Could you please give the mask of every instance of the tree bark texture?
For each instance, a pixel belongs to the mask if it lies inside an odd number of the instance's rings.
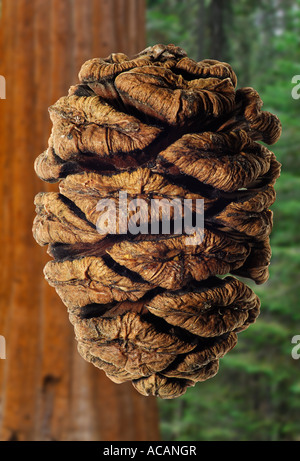
[[[35,174],[33,164],[37,155],[45,149],[50,132],[48,107],[66,92],[70,85],[77,82],[77,77],[81,64],[93,57],[105,57],[112,52],[122,52],[131,55],[144,48],[144,0],[3,0],[0,39],[1,54],[0,73],[6,80],[6,100],[0,100],[1,131],[0,136],[0,173],[1,259],[0,334],[6,338],[6,360],[0,360],[0,432],[2,441],[87,440],[115,441],[120,440],[159,440],[157,401],[139,395],[129,383],[118,385],[109,381],[103,373],[83,360],[78,354],[73,332],[64,306],[53,289],[44,282],[43,268],[49,258],[32,238],[32,224],[35,213],[33,202],[37,192],[54,190],[58,187],[42,183]]]
[[[209,19],[210,41],[210,54],[209,54],[212,58],[220,61],[225,60],[226,50],[225,18],[226,14],[226,8],[228,8],[229,1],[224,0],[212,0],[210,4],[209,11]]]

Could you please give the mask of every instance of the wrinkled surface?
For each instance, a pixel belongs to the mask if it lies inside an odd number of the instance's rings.
[[[256,321],[260,311],[260,300],[239,276],[259,284],[268,280],[271,255],[270,239],[273,223],[271,207],[276,198],[275,185],[281,166],[271,151],[260,142],[271,145],[280,138],[281,124],[276,115],[262,110],[263,103],[255,88],[237,88],[237,77],[229,63],[208,59],[197,62],[189,58],[184,50],[175,45],[157,45],[147,48],[131,59],[123,53],[114,53],[106,58],[94,58],[84,63],[79,73],[79,82],[70,87],[69,92],[49,108],[52,128],[48,146],[35,161],[36,174],[44,181],[59,182],[58,192],[39,193],[35,198],[36,214],[32,232],[38,244],[47,246],[51,259],[44,268],[45,278],[66,304],[81,356],[103,371],[115,384],[130,381],[139,393],[168,399],[180,397],[189,387],[217,375],[222,357],[237,345],[238,335]],[[186,209],[195,217],[199,216],[196,199],[203,202],[204,230],[194,229],[191,236],[183,226]],[[161,224],[167,215],[183,227],[164,229]],[[106,226],[110,217],[117,217],[115,228]],[[135,208],[130,208],[132,201],[139,204],[138,219]],[[100,203],[112,206],[110,216]],[[184,209],[182,200],[189,200],[188,208]],[[153,202],[159,200],[159,207],[155,210]]]

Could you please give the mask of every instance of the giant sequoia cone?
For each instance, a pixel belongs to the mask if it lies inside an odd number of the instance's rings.
[[[269,208],[275,200],[274,184],[280,173],[280,166],[273,153],[257,141],[272,144],[280,138],[281,126],[277,116],[261,110],[262,102],[254,88],[236,89],[236,75],[229,64],[212,60],[194,61],[187,56],[184,50],[173,45],[156,45],[143,51],[131,59],[122,53],[113,54],[105,59],[92,59],[83,65],[79,74],[79,84],[71,87],[67,96],[61,98],[49,109],[53,127],[47,150],[36,159],[35,168],[37,175],[44,181],[52,182],[59,181],[59,192],[39,193],[36,198],[37,215],[34,222],[34,236],[39,245],[48,245],[48,251],[53,259],[44,267],[45,278],[54,287],[68,309],[70,320],[74,327],[79,353],[117,383],[130,380],[140,393],[168,398],[178,397],[197,382],[206,380],[217,374],[220,358],[237,344],[237,335],[255,321],[260,311],[260,301],[253,291],[234,275],[251,279],[260,284],[267,280],[271,253],[269,239],[272,226],[272,213]],[[187,245],[184,232],[136,233],[124,230],[133,212],[124,215],[119,202],[120,191],[127,192],[125,205],[134,199],[143,199],[150,207],[138,216],[140,226],[149,219],[151,199],[204,199],[204,237],[194,244]],[[118,216],[123,216],[113,232],[100,232],[97,223],[105,211],[96,205],[105,198],[115,203]],[[161,222],[166,211],[162,208],[157,218]],[[192,204],[191,213],[197,212]]]

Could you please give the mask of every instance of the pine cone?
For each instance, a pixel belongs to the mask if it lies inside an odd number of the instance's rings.
[[[59,182],[59,192],[38,193],[35,201],[37,212],[32,231],[39,245],[47,245],[52,259],[45,266],[45,278],[55,289],[68,309],[70,320],[74,327],[79,353],[118,384],[130,380],[140,393],[168,398],[178,397],[197,382],[213,377],[218,372],[219,360],[237,344],[237,335],[255,321],[260,312],[260,300],[248,286],[234,276],[251,279],[259,285],[267,280],[271,253],[269,237],[272,227],[271,205],[275,202],[274,184],[280,173],[280,166],[273,153],[257,141],[272,145],[280,138],[281,126],[277,116],[261,110],[263,102],[253,88],[236,89],[236,75],[229,64],[213,60],[193,61],[182,49],[172,45],[156,45],[143,51],[132,59],[121,53],[111,55],[105,59],[92,59],[81,67],[78,84],[71,87],[67,96],[60,98],[49,110],[53,127],[47,150],[35,161],[36,174],[44,181]],[[193,231],[194,243],[187,245],[187,231],[175,232],[175,210],[167,205],[176,198],[180,204],[189,203],[189,211],[194,220],[199,212],[195,204],[198,198],[204,205],[204,232]],[[107,216],[98,203],[114,204],[118,219],[113,229],[102,226]],[[129,207],[131,203],[148,205],[140,208],[136,223],[146,232],[130,232],[130,223],[138,211]],[[155,233],[149,230],[153,199],[161,200],[162,205],[155,215]],[[162,225],[170,211],[170,232],[163,232]],[[121,203],[121,192],[126,193]]]

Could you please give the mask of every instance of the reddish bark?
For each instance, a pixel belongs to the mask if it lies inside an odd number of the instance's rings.
[[[1,263],[2,271],[0,319],[0,334],[6,338],[6,360],[0,360],[0,440],[103,440],[107,441],[126,440],[157,440],[159,436],[156,400],[139,395],[129,383],[120,386],[107,379],[104,373],[87,363],[79,356],[72,329],[64,306],[53,289],[44,281],[43,268],[48,258],[32,237],[32,224],[34,217],[34,196],[42,189],[48,191],[56,189],[38,180],[33,167],[35,157],[45,149],[50,130],[50,121],[47,108],[63,95],[76,80],[81,64],[91,57],[105,56],[114,51],[132,54],[144,47],[144,0],[30,0],[3,0],[0,39],[1,63],[0,74],[5,76],[7,84],[6,100],[0,102],[1,129],[0,134],[0,169]]]

